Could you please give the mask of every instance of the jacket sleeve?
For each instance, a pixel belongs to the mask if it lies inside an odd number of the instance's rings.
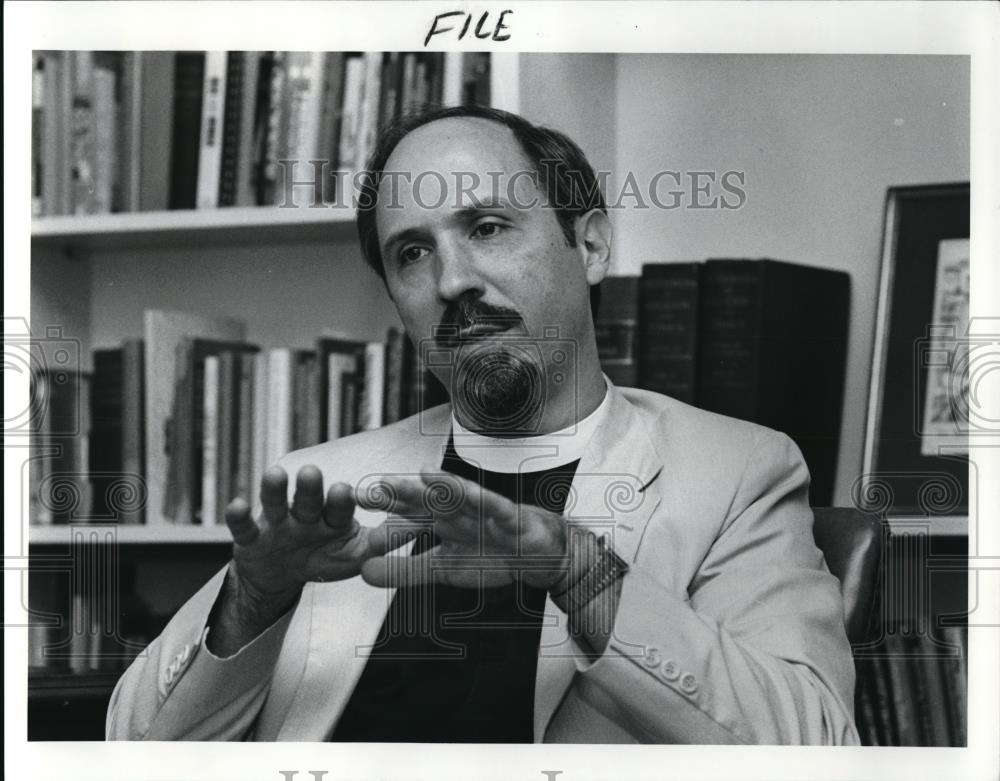
[[[223,659],[214,656],[205,646],[208,618],[226,576],[227,568],[219,572],[182,607],[159,636],[135,660],[119,681],[112,695],[106,721],[107,740],[242,740],[248,737],[268,692],[272,675],[293,611],[287,614],[233,656]]]
[[[714,743],[856,745],[859,741],[853,721],[854,666],[843,622],[843,606],[838,580],[828,572],[812,537],[812,513],[807,501],[809,474],[796,446],[785,435],[767,431],[752,452],[722,528],[684,595],[667,588],[640,559],[624,579],[612,637],[603,655],[580,673],[606,693],[638,734],[645,734],[651,742],[710,744]]]

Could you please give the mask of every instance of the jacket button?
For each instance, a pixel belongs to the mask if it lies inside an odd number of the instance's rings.
[[[660,672],[663,678],[668,681],[674,681],[679,677],[680,671],[676,663],[672,660],[667,660],[662,664]]]
[[[655,668],[660,665],[662,658],[659,649],[655,648],[647,648],[644,658],[644,663],[651,668]]]
[[[682,691],[688,694],[692,694],[697,691],[698,687],[697,681],[694,675],[690,673],[686,673],[681,677],[680,684]]]

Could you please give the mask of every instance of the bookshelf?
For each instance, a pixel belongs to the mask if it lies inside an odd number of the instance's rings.
[[[83,345],[85,370],[89,353],[139,335],[141,304],[173,307],[190,298],[192,309],[209,314],[218,300],[240,315],[240,306],[254,313],[247,338],[266,344],[287,344],[296,332],[309,341],[318,333],[317,323],[328,317],[333,328],[376,339],[395,321],[378,283],[364,267],[356,243],[352,212],[336,208],[278,208],[271,206],[237,206],[224,208],[38,217],[31,223],[33,324],[59,323]],[[614,99],[595,107],[591,85],[604,78],[609,89],[641,93],[644,87],[617,82],[601,55],[574,55],[562,60],[549,55],[503,55],[492,57],[490,76],[492,103],[571,132],[598,168],[611,168],[618,162],[611,133],[624,119],[615,115]],[[159,625],[228,558],[229,533],[225,526],[176,525],[156,516],[149,525],[121,525],[114,531],[124,595],[138,597],[152,619],[143,628],[154,637]],[[43,740],[43,723],[63,723],[62,737],[80,738],[99,716],[118,674],[100,671],[77,673],[32,670],[29,680],[32,734]],[[901,536],[920,525],[929,553],[954,560],[967,548],[968,522],[963,516],[926,519],[889,519],[888,531]],[[919,614],[933,619],[964,610],[965,594],[960,572],[931,579],[927,601],[907,606],[908,616]],[[279,269],[285,282],[275,302],[274,289],[245,291],[247,301],[230,303],[227,276],[245,267],[253,271]],[[29,526],[28,539],[32,557],[61,557],[70,544],[73,526]],[[886,561],[897,581],[926,566],[926,559],[901,545],[889,544]],[[331,293],[338,306],[317,314],[323,302],[305,295],[323,273],[338,280]],[[193,291],[167,272],[174,267],[196,274],[206,290]],[[280,322],[262,315],[268,306],[287,309]],[[567,84],[567,100],[551,101],[551,88]],[[896,626],[907,617],[897,612],[884,616],[886,622]],[[308,301],[307,312],[293,307],[303,297]],[[87,735],[99,739],[99,728]]]
[[[308,208],[284,208],[260,206],[209,209],[42,217],[31,221],[32,249],[58,249],[72,256],[123,250],[133,251],[152,247],[167,249],[212,245],[233,246],[274,243],[346,240],[354,234],[354,214],[352,209],[330,207]]]

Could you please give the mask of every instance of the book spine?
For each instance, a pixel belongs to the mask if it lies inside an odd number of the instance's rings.
[[[240,353],[238,357],[238,403],[236,451],[236,467],[234,479],[234,497],[240,497],[252,505],[253,500],[253,406],[255,398],[255,390],[254,386],[255,374],[254,354]]]
[[[120,187],[117,176],[119,143],[118,134],[118,106],[116,98],[117,74],[111,63],[95,64],[93,72],[94,171],[94,189],[92,197],[92,205],[93,213],[107,214],[113,211],[113,204],[116,199],[115,193]]]
[[[30,379],[31,387],[31,398],[37,403],[36,412],[31,422],[29,476],[29,506],[30,524],[37,526],[52,525],[54,518],[50,505],[46,502],[42,493],[47,480],[52,471],[52,454],[50,448],[51,420],[50,387],[48,376],[39,372],[32,372]]]
[[[328,366],[326,382],[327,401],[326,406],[326,438],[333,441],[346,433],[344,426],[345,407],[344,390],[344,382],[353,379],[357,366],[357,361],[353,356],[340,353],[329,353],[328,358]]]
[[[240,136],[237,143],[236,184],[236,206],[256,206],[256,178],[255,174],[257,122],[258,108],[261,92],[260,82],[262,52],[245,52],[240,127]],[[265,87],[263,97],[266,101],[267,91]]]
[[[219,51],[205,52],[205,67],[203,77],[202,105],[196,198],[196,208],[214,208],[218,206],[222,156],[222,142],[226,85],[226,53]]]
[[[140,210],[140,166],[139,157],[141,145],[141,102],[140,91],[142,83],[142,53],[131,51],[122,53],[120,64],[120,99],[118,123],[118,137],[120,141],[120,152],[117,156],[120,185],[120,194],[114,210],[126,212],[135,212]]]
[[[175,61],[174,106],[173,119],[172,158],[169,205],[171,209],[191,209],[196,208],[199,176],[199,153],[201,148],[203,97],[206,66],[206,55],[199,52],[178,52]]]
[[[967,644],[965,640],[965,627],[950,626],[942,628],[942,633],[950,648],[950,654],[940,659],[940,672],[942,676],[948,708],[950,744],[957,747],[967,746],[967,688],[965,648]]]
[[[219,484],[220,398],[220,359],[216,356],[207,356],[204,362],[202,429],[202,445],[200,522],[204,525],[215,525],[217,521],[217,489]]]
[[[463,54],[459,52],[444,52],[443,73],[441,102],[446,106],[456,106],[461,105],[463,96]]]
[[[686,403],[694,403],[697,396],[699,319],[701,301],[702,267],[701,263],[644,264],[639,285],[639,353],[638,379],[640,387],[668,395]]]
[[[385,392],[385,345],[381,342],[371,342],[366,345],[364,367],[364,382],[361,398],[360,425],[362,430],[371,430],[379,428],[383,425],[383,415]]]
[[[258,185],[258,202],[263,205],[276,204],[278,175],[278,161],[285,149],[287,125],[285,52],[272,52],[269,62],[269,94],[267,124],[264,140]]]
[[[32,134],[31,147],[32,152],[31,165],[31,211],[32,217],[38,217],[44,214],[43,184],[44,178],[44,127],[46,119],[45,104],[45,86],[44,57],[36,54],[33,59],[32,82],[32,115],[31,130]]]
[[[71,213],[80,215],[97,213],[96,190],[96,150],[94,108],[94,70],[93,53],[88,51],[76,51],[68,53],[73,65],[73,88],[70,129]]]
[[[361,116],[359,126],[359,147],[357,155],[358,170],[364,169],[369,156],[374,149],[379,129],[378,125],[381,93],[382,89],[381,80],[381,67],[382,53],[373,52],[364,54],[365,72],[363,86],[363,94],[361,106]]]
[[[218,524],[223,523],[225,508],[233,497],[233,479],[236,456],[234,447],[236,438],[237,391],[237,353],[232,350],[224,350],[219,356],[218,450],[218,479],[216,511],[214,522]]]
[[[257,502],[260,489],[260,482],[268,465],[267,424],[268,394],[270,382],[270,374],[268,370],[268,353],[261,352],[253,355],[253,463],[250,476],[250,486],[252,490],[248,500],[253,507]]]
[[[245,99],[245,65],[248,54],[240,51],[230,51],[226,55],[225,96],[223,113],[220,176],[218,198],[218,206],[233,206],[237,203],[238,171],[240,150],[239,145],[243,139],[242,127]]]
[[[123,471],[129,481],[145,481],[145,422],[144,401],[145,397],[144,378],[144,342],[138,339],[126,341],[123,348],[123,390],[122,445]],[[141,524],[145,522],[145,502],[139,502],[134,509],[124,510],[120,519],[127,524]],[[140,497],[146,493],[144,485],[136,486]]]
[[[344,173],[347,181],[352,174],[360,169],[359,155],[362,106],[365,67],[363,58],[357,55],[346,57],[343,98],[343,107],[339,142],[338,169]]]
[[[752,421],[756,420],[758,408],[757,380],[760,334],[761,285],[758,264],[752,261],[707,261],[703,274],[700,325],[700,342],[697,390],[698,405],[706,410]]]
[[[172,121],[164,121],[164,111],[176,106],[175,97],[175,53],[167,51],[147,51],[136,54],[140,65],[140,84],[137,97],[139,118],[139,126],[135,168],[138,179],[138,211],[160,211],[168,209],[171,204],[172,156],[172,142],[175,132],[174,123],[177,119],[176,109],[171,117]]]
[[[324,70],[324,81],[319,136],[318,158],[326,163],[326,167],[321,188],[322,203],[336,203],[338,196],[337,185],[339,180],[334,177],[339,164],[339,137],[343,103],[344,71],[344,63],[345,57],[343,53],[331,52],[326,54],[326,66]]]
[[[314,171],[312,161],[318,160],[320,125],[324,85],[325,54],[318,52],[293,52],[289,54],[288,69],[289,115],[288,161],[286,173],[293,181],[314,180],[322,173]],[[313,188],[307,201],[311,205],[321,197],[321,188]]]
[[[920,717],[914,704],[916,684],[911,674],[907,648],[902,636],[894,633],[887,637],[886,648],[888,653],[886,662],[892,699],[892,711],[896,728],[899,746],[920,746],[922,741]]]
[[[89,440],[90,454],[90,474],[94,497],[93,513],[95,517],[122,520],[114,517],[114,510],[109,494],[123,470],[123,405],[124,365],[123,350],[119,349],[94,350],[92,380],[93,386],[91,418],[92,422]]]
[[[268,363],[269,377],[267,442],[269,452],[266,459],[267,463],[272,464],[292,450],[291,406],[292,402],[292,353],[288,348],[278,348],[270,351]]]
[[[640,278],[636,276],[607,277],[601,284],[601,305],[595,324],[595,333],[599,359],[604,372],[615,385],[634,388],[638,382],[638,356],[639,288]]]
[[[385,400],[383,412],[383,419],[386,424],[398,421],[402,418],[403,410],[403,364],[404,358],[403,341],[406,337],[401,330],[393,326],[388,330],[385,348],[385,376],[384,380],[385,394]]]

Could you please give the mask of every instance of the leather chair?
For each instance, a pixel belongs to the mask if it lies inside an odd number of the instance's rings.
[[[883,533],[882,526],[877,516],[852,508],[814,508],[814,536],[817,546],[823,552],[829,571],[840,580],[844,604],[844,619],[848,638],[852,645],[863,643],[867,639],[879,587],[881,569]]]

